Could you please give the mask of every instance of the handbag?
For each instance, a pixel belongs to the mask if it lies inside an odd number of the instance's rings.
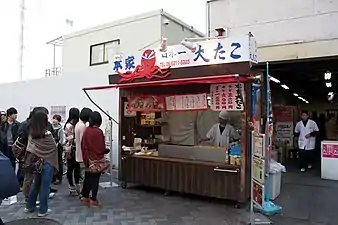
[[[42,166],[44,162],[45,161],[41,158],[30,152],[26,152],[24,162],[25,160],[25,164],[24,166],[25,170],[31,173],[41,173],[42,171]]]
[[[0,154],[0,178],[1,182],[0,189],[0,199],[4,199],[15,195],[19,193],[20,191],[20,185],[17,178],[11,162],[6,156],[1,153]]]
[[[89,169],[88,167],[89,172],[94,173],[101,173],[106,171],[110,166],[110,162],[103,157],[102,159],[98,160],[90,160],[88,157],[89,165]]]
[[[24,138],[18,137],[14,143],[12,147],[12,150],[14,157],[20,161],[22,160],[25,155],[26,150],[27,146],[27,142],[26,144],[23,139]]]

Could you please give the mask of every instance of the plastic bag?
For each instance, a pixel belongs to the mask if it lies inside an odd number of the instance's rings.
[[[270,160],[270,165],[269,172],[271,173],[286,172],[286,170],[285,166],[284,166],[273,159]]]

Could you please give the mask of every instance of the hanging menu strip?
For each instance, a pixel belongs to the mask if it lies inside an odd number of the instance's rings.
[[[207,95],[208,94],[205,93],[201,94],[181,95],[172,96],[168,96],[165,98],[166,102],[166,110],[169,111],[177,111],[198,110],[204,110],[208,108],[207,103]]]
[[[239,84],[235,83],[226,83],[222,84],[211,84],[210,86],[211,102],[211,109],[215,111],[220,111],[224,109],[231,111],[240,111],[244,110],[242,98],[245,99],[244,88],[244,84],[242,83]]]

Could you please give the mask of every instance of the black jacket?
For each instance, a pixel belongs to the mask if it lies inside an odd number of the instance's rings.
[[[6,146],[7,142],[7,138],[4,132],[2,127],[4,124],[5,123],[0,123],[0,151],[3,153],[5,153],[6,148],[7,148]]]
[[[17,121],[15,121],[12,126],[11,129],[12,136],[13,140],[13,144],[15,142],[18,136],[18,132],[20,125],[21,124]],[[5,138],[1,138],[5,140],[5,141],[7,145],[7,132],[9,128],[9,126],[8,122],[4,122],[6,123],[3,123],[1,127],[2,133],[2,135],[5,135]]]
[[[18,131],[18,135],[20,135],[21,139],[22,137],[24,141],[28,141],[28,130],[29,120],[24,120],[26,121],[22,122],[20,126]],[[57,134],[53,128],[52,124],[49,121],[47,125],[47,130],[51,132],[55,140],[57,139]]]

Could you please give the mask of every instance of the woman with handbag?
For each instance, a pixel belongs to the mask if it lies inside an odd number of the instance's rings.
[[[81,200],[85,205],[95,207],[99,207],[99,203],[97,197],[98,190],[100,177],[102,172],[109,168],[110,164],[106,160],[104,156],[106,154],[105,141],[104,135],[100,127],[102,123],[102,118],[99,112],[95,111],[90,114],[89,126],[85,130],[82,139],[81,147],[82,151],[83,159],[86,169],[84,182],[83,187]],[[91,197],[89,196],[91,191]]]
[[[34,180],[29,192],[28,201],[25,210],[26,213],[33,213],[36,209],[36,203],[38,195],[40,203],[38,217],[44,217],[50,211],[48,207],[48,200],[50,191],[50,187],[53,177],[54,169],[58,170],[58,158],[56,144],[51,132],[47,130],[48,120],[47,114],[44,111],[40,110],[33,114],[28,127],[28,133],[29,135],[25,158],[24,168],[34,174]]]
[[[75,137],[75,126],[78,122],[80,113],[78,109],[76,108],[71,108],[69,111],[69,116],[66,122],[65,127],[65,134],[66,140],[65,147],[65,151],[67,159],[67,177],[69,185],[69,191],[70,195],[74,195],[76,196],[80,194],[80,180],[81,170],[80,165],[76,160],[76,153],[75,155],[76,150]],[[74,183],[75,180],[75,185]]]

